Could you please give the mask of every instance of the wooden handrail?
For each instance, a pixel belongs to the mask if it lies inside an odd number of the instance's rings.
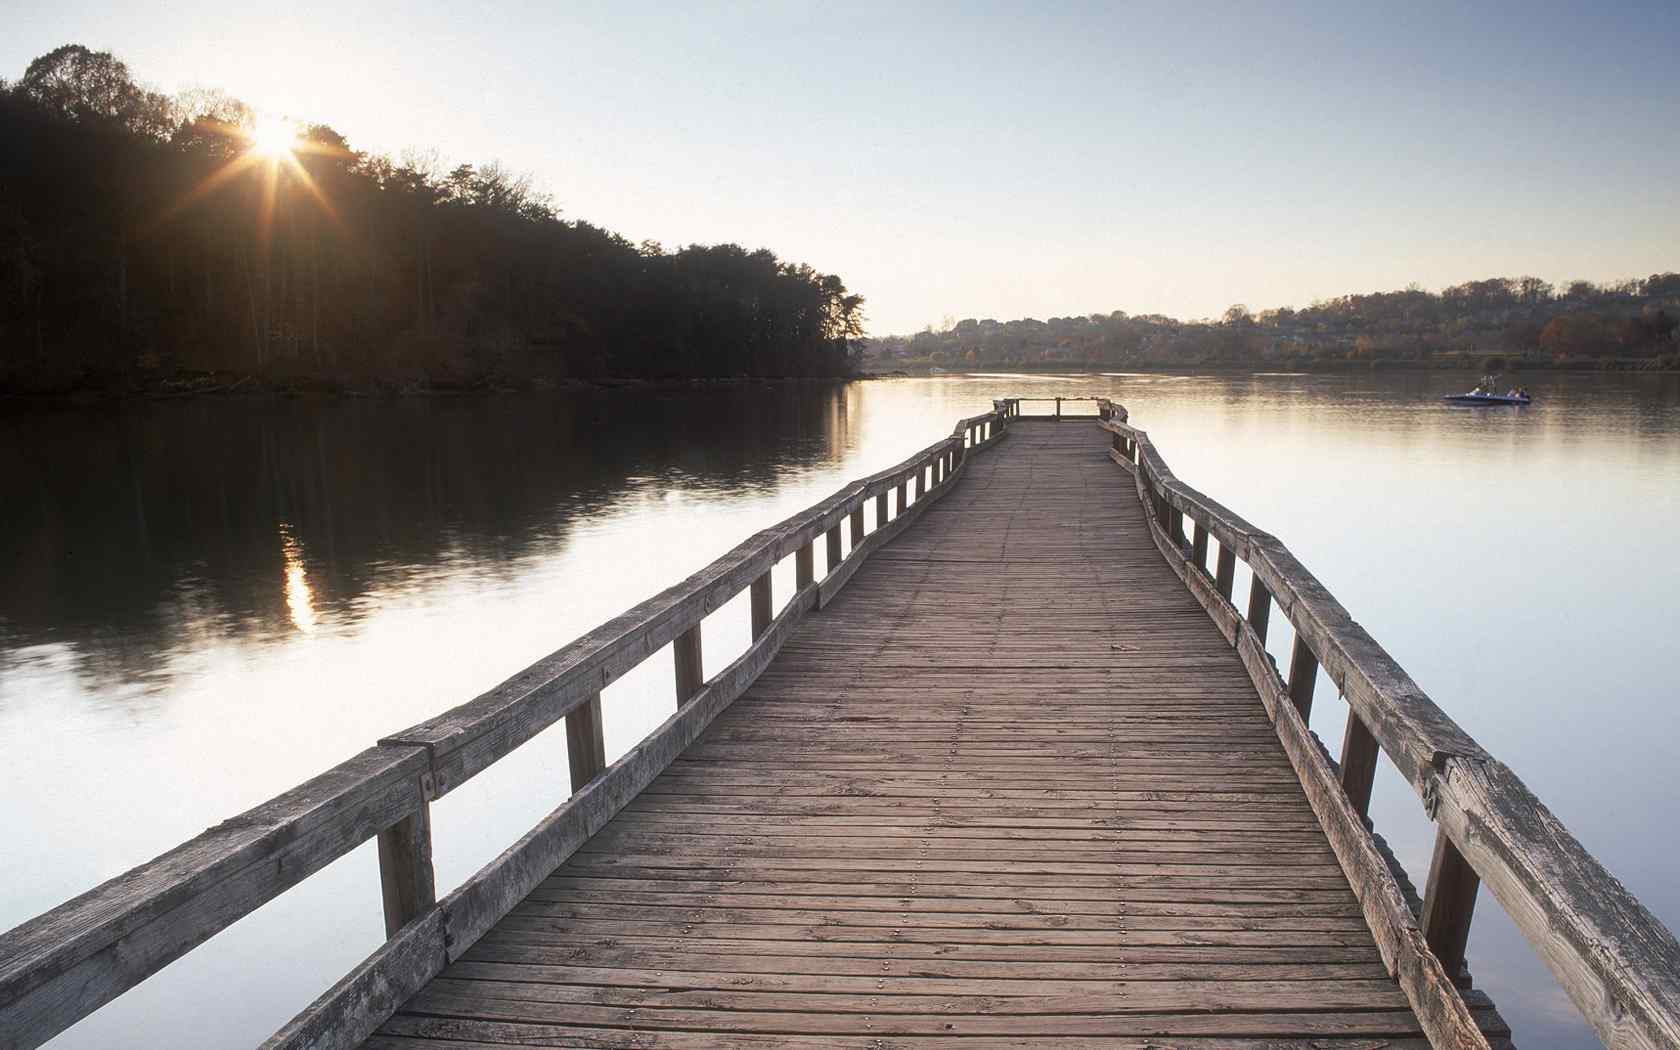
[[[377,836],[388,939],[378,951],[268,1042],[267,1047],[354,1047],[399,1004],[465,949],[650,781],[758,676],[807,612],[828,603],[868,555],[919,517],[960,476],[968,454],[1005,436],[1014,408],[1000,400],[990,412],[959,420],[949,436],[756,534],[692,576],[616,617],[469,702],[394,735],[338,766],[63,904],[0,935],[0,1050],[31,1050],[348,851]],[[573,794],[534,830],[443,900],[433,899],[429,805],[563,717],[567,722]],[[669,643],[677,648],[676,712],[628,753],[607,766],[601,736],[601,690]],[[748,650],[710,680],[701,680],[699,629],[707,615],[750,588],[753,631]],[[851,548],[819,581],[811,571],[814,540],[849,521]],[[796,592],[781,612],[772,616],[768,573],[791,553],[799,564]],[[897,491],[897,513],[863,536],[863,506]],[[906,504],[909,480],[915,479],[915,502]]]
[[[1438,706],[1280,541],[1175,477],[1144,430],[1131,426],[1124,406],[1104,399],[1099,426],[1114,435],[1114,458],[1133,472],[1141,498],[1157,509],[1151,525],[1161,549],[1236,646],[1266,700],[1275,686],[1286,712],[1274,715],[1288,747],[1287,725],[1304,727],[1312,675],[1320,664],[1351,706],[1337,794],[1353,817],[1364,822],[1375,768],[1373,743],[1409,781],[1440,830],[1422,917],[1407,916],[1407,937],[1420,937],[1435,968],[1456,979],[1478,882],[1485,883],[1609,1048],[1680,1047],[1680,942],[1589,853],[1508,767],[1496,760]],[[1225,581],[1209,579],[1162,520],[1168,509],[1189,518],[1253,570],[1247,617],[1237,612]],[[1271,602],[1284,611],[1310,661],[1284,683],[1263,647]],[[1418,958],[1384,948],[1391,970],[1420,965]],[[1398,973],[1410,994],[1422,978]]]

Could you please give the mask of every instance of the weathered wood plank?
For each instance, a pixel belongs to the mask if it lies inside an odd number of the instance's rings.
[[[416,810],[426,799],[421,782],[427,759],[421,748],[371,748],[329,771],[0,936],[0,1029],[7,1047],[35,1047],[241,917]]]
[[[1310,717],[1319,664],[1310,644],[1304,637],[1297,635],[1293,644],[1289,671],[1288,690],[1290,698],[1305,721]]]
[[[1309,729],[1295,687],[1303,666],[1316,673],[1316,662],[1292,661],[1291,683],[1282,682],[1252,625],[1238,618],[1227,594],[1191,586],[1191,591],[1218,625],[1233,625],[1235,646],[1270,717],[1274,719],[1282,743],[1350,883],[1364,909],[1368,927],[1434,1047],[1474,1050],[1489,1046],[1487,1038],[1419,930],[1404,895],[1366,828],[1363,815],[1355,811]],[[1184,565],[1182,555],[1166,536],[1157,536],[1157,547],[1186,582],[1199,578]],[[1305,645],[1297,638],[1297,656]]]
[[[1216,580],[1216,588],[1219,594],[1227,601],[1232,600],[1236,554],[1235,550],[1221,543],[1217,561]]]
[[[1380,755],[1378,744],[1355,712],[1349,712],[1345,726],[1343,743],[1340,753],[1341,783],[1353,809],[1363,817],[1368,817],[1369,806]]]
[[[435,879],[432,862],[432,842],[429,804],[423,803],[406,816],[378,834],[377,843],[383,905],[387,938],[394,937],[400,929],[432,907],[436,900]]]
[[[926,450],[900,466],[859,481],[828,502],[789,520],[797,527],[766,531],[710,567],[717,572],[709,583],[699,575],[607,625],[618,630],[617,641],[571,646],[474,702],[405,734],[429,748],[426,798],[455,785],[560,716],[567,716],[575,794],[543,823],[399,935],[274,1037],[273,1046],[352,1047],[402,998],[421,986],[444,961],[413,947],[438,930],[447,954],[463,951],[660,772],[760,674],[821,595],[814,583],[813,541],[817,531],[827,531],[831,583],[836,590],[869,551],[843,562],[837,549],[839,523],[850,514],[854,537],[861,533],[861,501],[873,494],[879,499],[896,483],[902,503],[904,478],[926,458]],[[674,649],[679,711],[633,751],[602,769],[599,694],[571,695],[599,669],[602,685],[627,654],[641,659],[668,629]],[[750,582],[754,643],[709,683],[703,680],[700,619],[748,568],[756,571]],[[770,569],[776,559],[790,552],[796,556],[797,593],[778,616],[770,617]],[[922,508],[894,523],[902,530]],[[453,756],[453,764],[439,764],[439,756]],[[773,532],[769,546],[758,542]],[[880,533],[876,547],[891,537]]]
[[[792,634],[773,667],[631,803],[576,848],[382,1031],[522,1038],[522,1023],[553,1030],[607,1008],[640,1040],[683,1032],[772,1035],[755,1017],[777,1017],[776,1038],[895,1032],[882,1018],[939,1018],[937,1032],[976,1016],[1019,1037],[1006,1018],[1029,1018],[1064,1039],[1093,1014],[1171,1019],[1155,1035],[1200,1026],[1270,1032],[1283,1041],[1347,1032],[1335,1011],[1391,1016],[1410,1039],[1422,1031],[1384,970],[1365,915],[1230,641],[1242,624],[1233,610],[1210,632],[1202,606],[1176,586],[1135,503],[1088,483],[1109,469],[1105,449],[1073,426],[1017,429],[1003,457],[972,455],[1008,432],[968,426],[935,459],[937,484],[815,585],[821,610]],[[513,1009],[564,1009],[540,1021],[508,1020]],[[1069,594],[1070,571],[1101,580],[1101,586]],[[1082,975],[1112,982],[1099,990],[1070,984]],[[1217,577],[1201,572],[1201,588],[1216,599]]]
[[[1432,810],[1455,844],[1548,965],[1608,1047],[1680,1046],[1680,942],[1606,871],[1507,768],[1495,760],[1441,710],[1280,542],[1174,477],[1141,430],[1105,420],[1102,428],[1137,435],[1140,479],[1161,485],[1165,498],[1208,527],[1222,544],[1231,543],[1270,591],[1352,708],[1352,713]]]
[[[1272,597],[1259,575],[1251,576],[1250,591],[1246,618],[1259,640],[1264,643],[1267,636]]]
[[[678,705],[686,703],[704,687],[702,625],[697,623],[676,637],[673,643],[674,666],[676,697]]]
[[[1680,949],[1671,933],[1607,871],[1507,767],[1492,759],[1481,762],[1448,762],[1436,819],[1593,1026],[1608,1048],[1650,1048],[1680,1046]]]
[[[601,773],[606,767],[604,732],[600,694],[595,694],[568,714],[566,718],[567,747],[571,790],[575,792]],[[763,632],[755,631],[753,636],[758,637]]]
[[[1419,922],[1426,942],[1448,976],[1461,983],[1469,932],[1480,882],[1474,870],[1464,859],[1444,829],[1437,834]]]

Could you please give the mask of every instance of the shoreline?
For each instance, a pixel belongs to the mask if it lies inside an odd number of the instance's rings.
[[[865,371],[839,376],[764,376],[647,378],[618,376],[512,383],[447,384],[390,382],[366,384],[261,380],[253,376],[220,376],[213,373],[159,380],[127,387],[93,386],[46,391],[0,391],[0,405],[75,406],[205,399],[247,399],[259,400],[440,398],[516,394],[573,394],[627,391],[659,392],[771,386],[994,375],[1055,376],[1100,376],[1153,375],[1178,376],[1349,375],[1381,373],[1478,373],[1477,366],[1443,362],[1436,364],[1398,364],[1375,367],[1317,367],[1276,363],[1269,367],[1196,365],[1177,367],[1151,364],[1095,366],[1003,365],[929,371],[924,368]],[[1618,366],[1597,367],[1509,362],[1503,374],[1519,372],[1594,375],[1680,376],[1680,369]]]
[[[404,383],[344,384],[315,381],[303,383],[261,380],[253,376],[219,376],[209,373],[184,379],[175,378],[127,387],[81,387],[48,391],[0,391],[0,404],[87,405],[205,399],[380,399],[435,398],[505,394],[571,394],[595,392],[697,390],[758,385],[819,384],[886,378],[880,375],[863,373],[843,376],[758,376],[670,378],[614,377],[556,380],[518,384],[500,383],[460,384]]]
[[[1476,364],[1452,362],[1428,363],[1387,363],[1377,366],[1350,364],[1327,367],[1322,364],[1275,362],[1261,367],[1251,364],[1226,366],[1202,364],[1176,366],[1157,364],[1079,364],[1053,365],[1043,364],[976,366],[932,372],[925,366],[867,373],[872,378],[927,378],[942,375],[1009,374],[1054,376],[1059,375],[1268,375],[1289,374],[1312,375],[1350,375],[1384,373],[1427,373],[1450,372],[1484,375],[1487,370]],[[1604,375],[1680,375],[1680,367],[1645,367],[1634,364],[1565,364],[1507,361],[1497,374],[1512,374],[1521,372]]]

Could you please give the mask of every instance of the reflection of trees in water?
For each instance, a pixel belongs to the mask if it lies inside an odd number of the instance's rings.
[[[657,479],[717,496],[774,489],[786,466],[831,461],[848,440],[844,393],[833,386],[759,386],[721,391],[354,401],[207,401],[151,404],[115,410],[43,412],[0,419],[0,469],[10,489],[0,531],[0,645],[7,649],[53,643],[73,645],[78,673],[98,683],[139,683],[175,651],[226,638],[285,634],[313,622],[354,620],[360,595],[411,589],[440,559],[482,573],[514,572],[519,558],[563,546],[573,523],[590,521],[621,496],[629,479]]]

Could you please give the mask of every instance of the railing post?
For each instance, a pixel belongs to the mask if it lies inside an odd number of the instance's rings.
[[[1468,935],[1479,885],[1479,876],[1463,857],[1444,829],[1438,829],[1425,895],[1420,923],[1425,940],[1449,977],[1462,984]]]
[[[850,513],[850,523],[851,549],[855,551],[863,541],[865,533],[863,503],[861,499],[855,508]]]
[[[1289,693],[1304,722],[1309,721],[1318,666],[1318,661],[1306,639],[1297,632],[1292,650],[1288,686]]]
[[[840,524],[838,521],[826,531],[827,572],[832,573],[838,566],[843,556],[841,530]]]
[[[1248,622],[1262,643],[1266,641],[1271,603],[1271,594],[1257,573],[1251,577],[1251,583],[1247,615]]]
[[[875,498],[877,529],[885,526],[889,520],[888,512],[889,508],[887,491],[881,491]]]
[[[1124,450],[1122,435],[1114,431],[1111,435],[1111,448],[1117,452],[1123,452]]]
[[[808,541],[795,552],[796,580],[796,587],[801,590],[812,583],[814,579],[814,541]]]
[[[1062,414],[1061,410],[1062,400],[1060,397],[1055,398],[1055,418],[1060,421]]]
[[[600,693],[596,693],[585,702],[567,714],[565,721],[571,788],[574,794],[603,771],[606,767]],[[756,621],[757,609],[756,600],[757,586],[754,582],[754,612]],[[764,605],[768,610],[768,594]]]
[[[1193,529],[1192,552],[1193,564],[1205,574],[1208,570],[1208,533],[1204,523],[1196,522]]]
[[[924,497],[926,490],[926,476],[928,468],[928,464],[924,463],[918,466],[915,477],[915,496],[918,501]]]
[[[377,835],[377,843],[386,931],[388,939],[436,903],[429,808],[429,803],[423,801],[418,808]]]
[[[1236,558],[1234,549],[1222,542],[1217,560],[1216,575],[1216,587],[1221,596],[1228,602],[1232,601],[1234,586],[1235,563]]]
[[[907,482],[901,479],[895,488],[897,503],[897,512],[900,516],[904,513],[907,507]]]
[[[675,680],[678,705],[685,703],[701,690],[704,684],[702,653],[701,622],[696,622],[693,626],[678,635],[673,644],[675,663]]]
[[[1342,786],[1351,804],[1361,817],[1368,817],[1369,807],[1379,755],[1378,743],[1356,711],[1349,710],[1339,762],[1341,769]]]
[[[768,570],[755,579],[750,587],[750,597],[752,636],[755,640],[763,635],[768,629],[773,618],[772,611],[772,574]],[[858,522],[861,517],[861,512],[854,512],[854,522]]]
[[[1168,529],[1169,534],[1175,548],[1182,552],[1185,543],[1184,528],[1184,516],[1182,510],[1172,506],[1168,513],[1169,524]]]

